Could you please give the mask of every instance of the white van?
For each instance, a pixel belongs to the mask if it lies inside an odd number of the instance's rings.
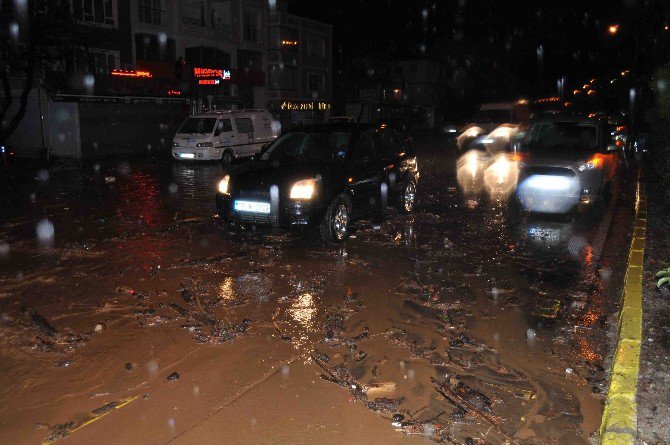
[[[175,159],[182,160],[221,160],[225,163],[230,163],[236,158],[249,157],[259,153],[263,147],[277,138],[280,132],[279,123],[273,119],[272,115],[266,110],[255,109],[251,110],[236,110],[212,111],[205,114],[190,116],[180,127],[173,140],[172,149],[172,154]]]

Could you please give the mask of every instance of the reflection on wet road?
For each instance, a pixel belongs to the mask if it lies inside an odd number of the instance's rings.
[[[3,348],[0,370],[5,377],[0,394],[1,405],[15,407],[0,412],[0,441],[6,443],[33,442],[70,434],[72,443],[86,443],[96,437],[120,444],[130,437],[139,442],[203,443],[223,438],[245,442],[283,441],[333,443],[443,441],[457,443],[586,443],[599,424],[607,351],[606,331],[622,272],[610,265],[624,243],[613,239],[599,264],[594,264],[594,241],[600,220],[591,214],[547,218],[526,215],[509,206],[505,196],[478,189],[462,194],[455,151],[441,140],[426,140],[417,149],[422,173],[417,212],[408,218],[395,213],[379,227],[363,220],[347,245],[327,246],[289,234],[251,233],[236,237],[224,232],[214,214],[214,186],[225,170],[218,164],[183,164],[167,161],[107,162],[49,172],[47,180],[16,181],[13,194],[2,202],[0,273]],[[74,433],[85,412],[130,396],[147,396]],[[48,248],[36,242],[36,224],[46,218],[53,226],[54,236]],[[491,187],[507,187],[497,174],[511,166],[498,165],[488,174]],[[25,308],[27,304],[58,331],[50,334]],[[618,237],[626,237],[627,213],[620,210]],[[166,375],[179,370],[180,380],[166,381]],[[119,424],[124,434],[113,434]]]

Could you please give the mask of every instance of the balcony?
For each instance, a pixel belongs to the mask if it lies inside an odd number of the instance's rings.
[[[163,10],[138,6],[138,19],[140,23],[150,24],[157,25],[164,25],[166,22],[166,12]]]

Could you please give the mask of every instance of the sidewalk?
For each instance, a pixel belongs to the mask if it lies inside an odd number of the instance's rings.
[[[643,282],[643,331],[637,399],[638,405],[638,438],[640,444],[655,445],[670,444],[670,367],[670,291],[657,289],[654,276],[657,271],[670,265],[670,212],[661,208],[663,197],[658,195],[658,190],[651,183],[648,188],[648,199],[647,242],[646,246]]]

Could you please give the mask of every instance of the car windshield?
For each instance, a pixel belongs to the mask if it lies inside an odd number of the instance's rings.
[[[350,132],[292,132],[284,135],[274,142],[262,156],[262,160],[268,160],[285,158],[294,159],[309,159],[327,161],[344,158],[352,135]]]
[[[544,149],[587,150],[592,151],[598,147],[598,134],[596,125],[589,122],[546,122],[533,125],[524,138],[523,143],[524,148],[531,149]]]
[[[192,134],[196,133],[201,134],[209,134],[213,132],[216,122],[217,118],[188,118],[179,130],[178,133],[183,133]]]
[[[488,109],[486,110],[480,110],[477,115],[476,121],[481,123],[486,122],[512,122],[512,110],[500,109]]]

